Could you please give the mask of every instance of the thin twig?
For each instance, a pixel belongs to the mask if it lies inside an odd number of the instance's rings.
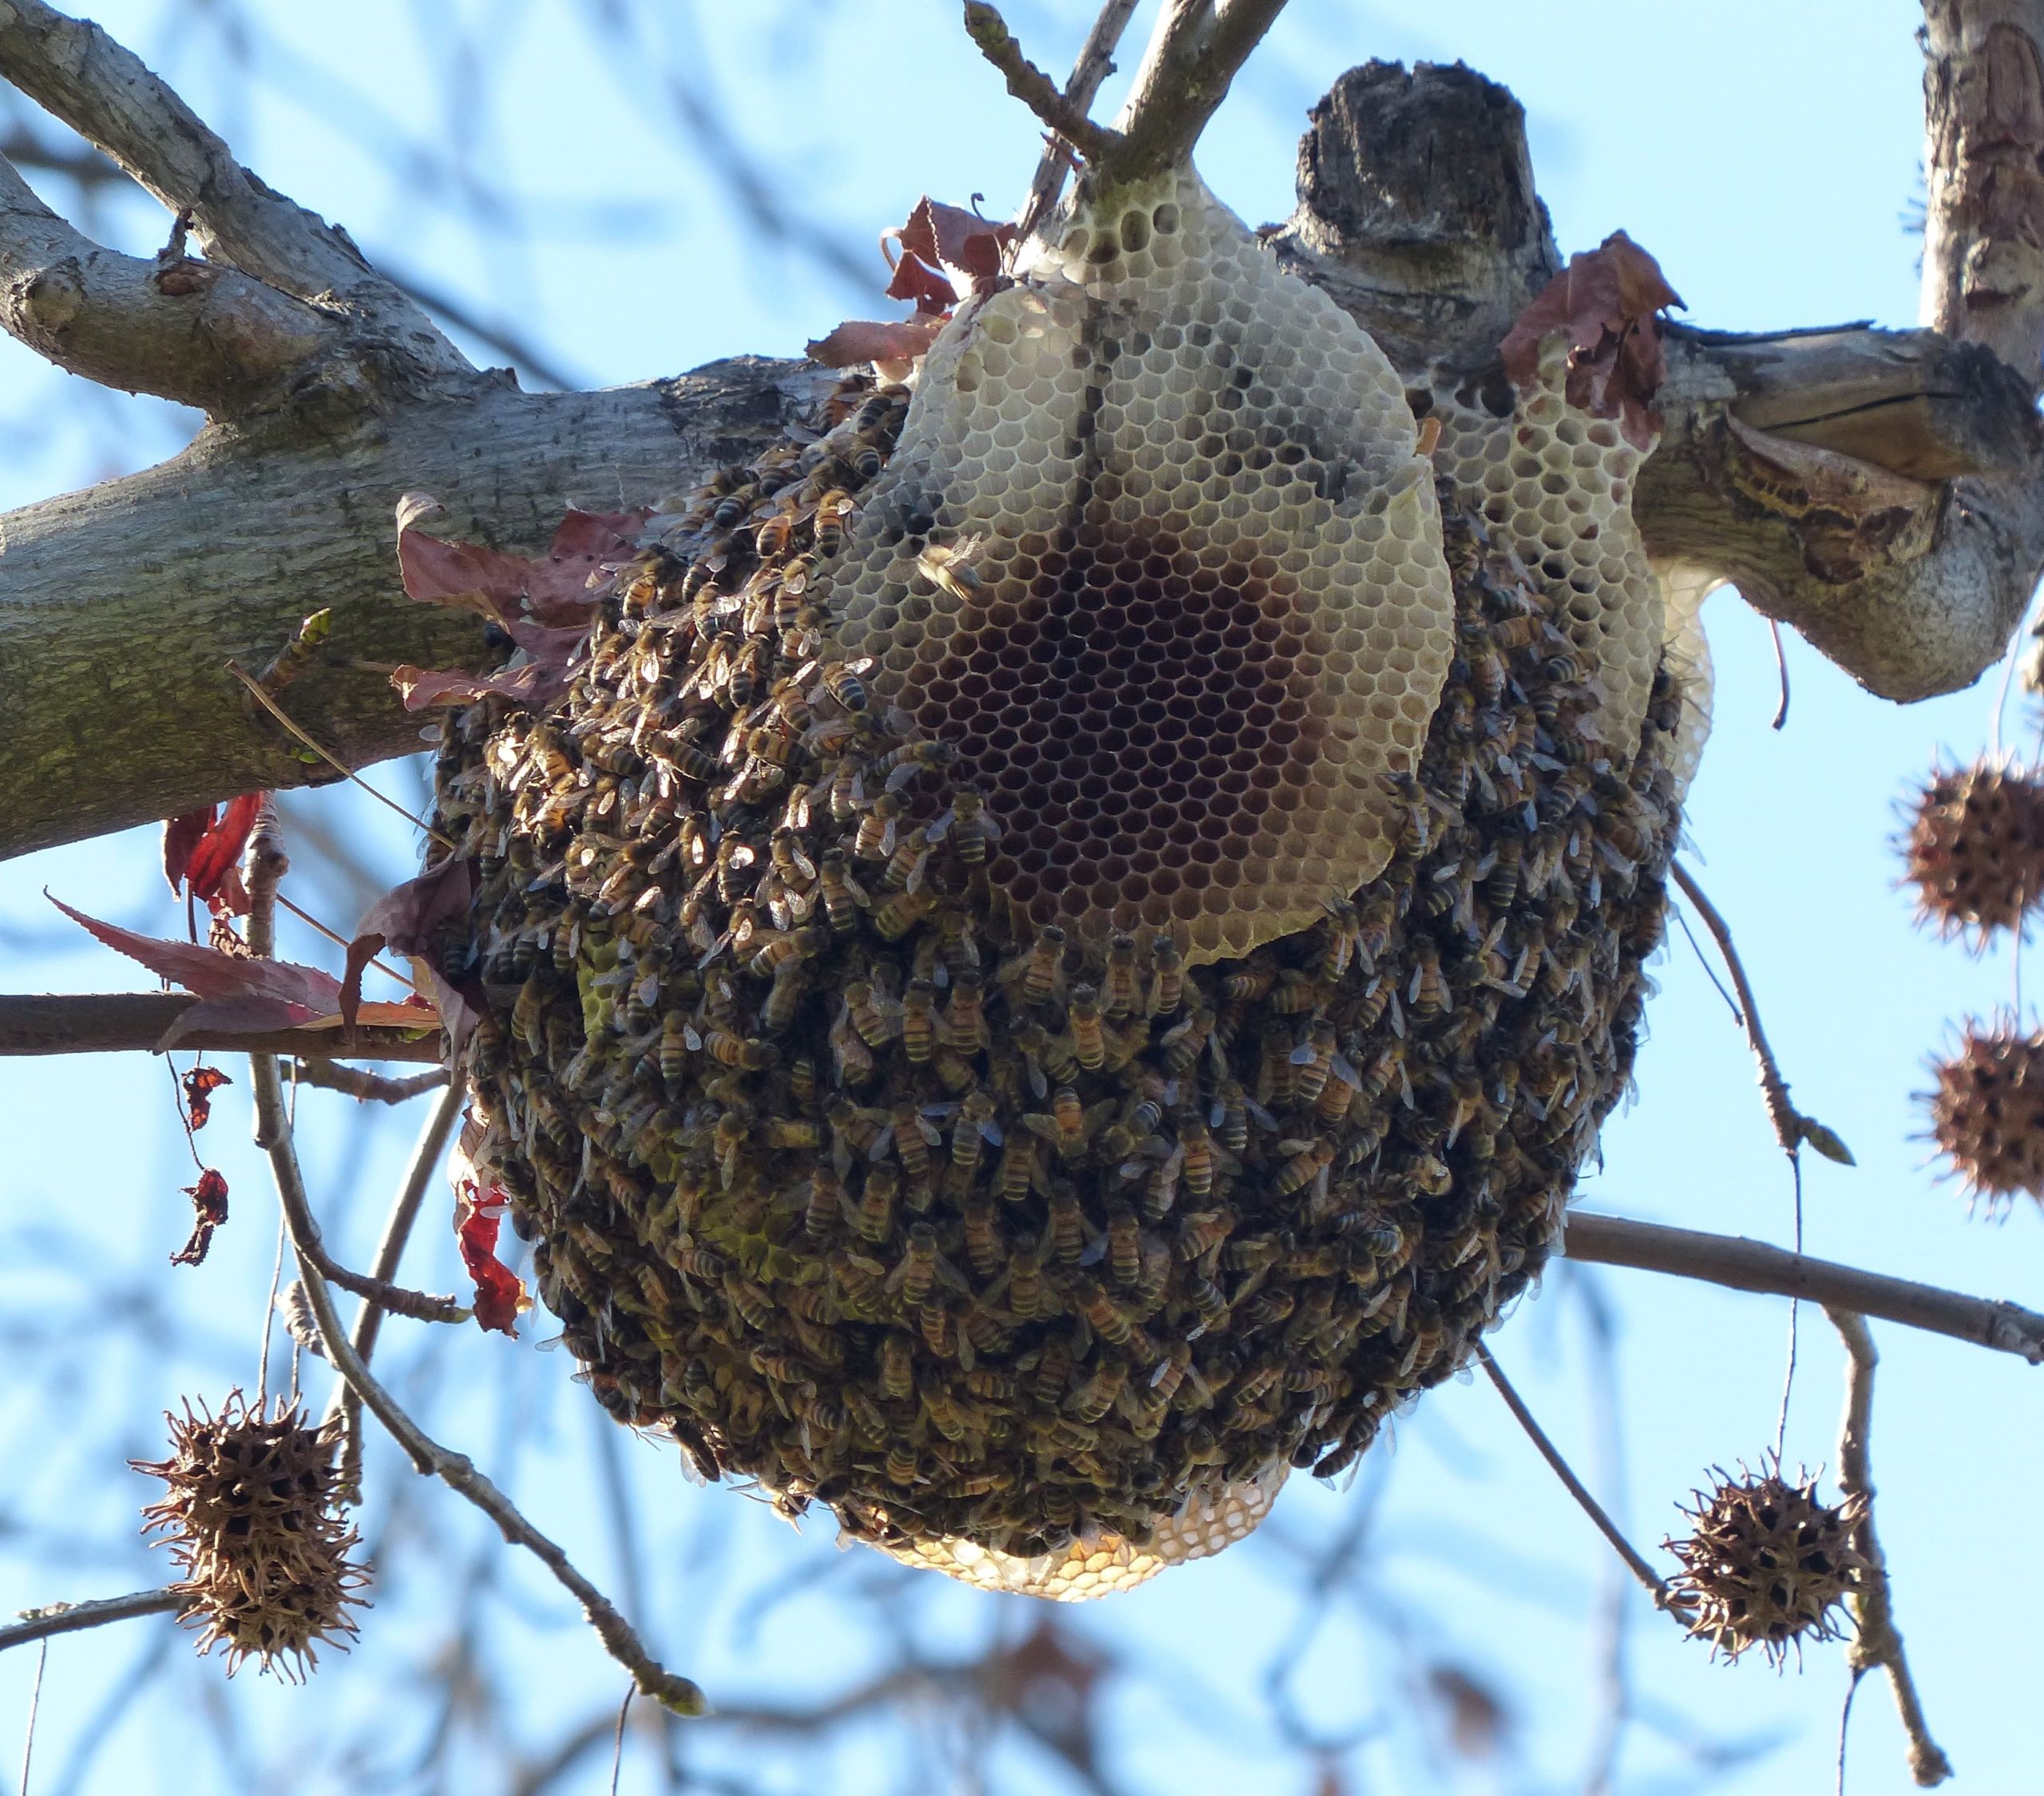
[[[1659,1609],[1674,1611],[1680,1607],[1674,1592],[1627,1540],[1575,1473],[1529,1411],[1496,1363],[1487,1346],[1478,1343],[1475,1354],[1516,1420],[1575,1501],[1604,1536]]]
[[[1790,685],[1779,620],[1770,619],[1769,622],[1778,678],[1780,697],[1777,708],[1771,721],[1770,728],[1778,732],[1785,727],[1790,706]]]
[[[26,1724],[18,1796],[27,1796],[40,1699],[48,1658],[48,1640],[46,1637],[40,1643],[38,1664],[33,1683]]]
[[[1741,1291],[1811,1300],[2013,1355],[2044,1364],[2044,1315],[2010,1303],[1989,1300],[1793,1253],[1751,1239],[1672,1228],[1623,1217],[1572,1210],[1567,1219],[1564,1251],[1568,1258],[1682,1276]]]
[[[359,775],[315,741],[279,706],[255,678],[231,659],[224,663],[227,671],[247,689],[252,697],[292,737],[372,797],[450,851],[459,852],[458,845],[361,778]]]
[[[1820,1123],[1798,1111],[1789,1101],[1788,1086],[1762,1028],[1753,989],[1734,946],[1728,924],[1687,871],[1678,863],[1670,863],[1670,876],[1695,908],[1717,943],[1737,991],[1745,1034],[1757,1062],[1764,1105],[1777,1141],[1785,1153],[1793,1158],[1805,1141],[1826,1157],[1850,1165],[1852,1157],[1836,1134]]]
[[[402,1078],[394,1078],[326,1062],[299,1060],[294,1070],[296,1082],[302,1085],[335,1090],[362,1101],[396,1104],[446,1085],[450,1076],[444,1066]]]
[[[0,995],[0,1058],[127,1051],[153,1052],[183,1013],[201,999],[188,993]],[[203,1029],[189,1031],[176,1044],[179,1051],[246,1053],[260,1051],[311,1060],[347,1059],[438,1062],[444,1058],[438,1020],[422,1012],[418,1031],[358,1024],[352,1032],[342,1028],[300,1028],[249,1032]]]
[[[1103,82],[1115,70],[1114,53],[1138,0],[1105,0],[1064,88],[1065,102],[1082,115],[1087,114]],[[1071,162],[1064,140],[1053,136],[1047,144],[1018,220],[1018,239],[1027,242],[1056,205]]]
[[[145,1616],[177,1611],[185,1599],[177,1592],[168,1589],[152,1589],[117,1597],[75,1604],[59,1603],[22,1612],[22,1619],[0,1628],[0,1652],[51,1636]]]
[[[1907,1742],[1907,1759],[1912,1778],[1919,1787],[1935,1786],[1953,1775],[1949,1759],[1931,1737],[1907,1660],[1901,1634],[1894,1624],[1891,1589],[1874,1523],[1870,1446],[1874,1378],[1879,1356],[1863,1315],[1848,1309],[1827,1308],[1848,1354],[1846,1399],[1840,1428],[1837,1476],[1840,1492],[1846,1499],[1860,1498],[1852,1543],[1867,1564],[1850,1600],[1857,1621],[1857,1635],[1848,1649],[1848,1662],[1856,1679],[1876,1667],[1886,1671]]]
[[[964,15],[965,30],[980,51],[1005,77],[1008,91],[1091,162],[1103,159],[1119,140],[1118,134],[1090,121],[1083,106],[1075,105],[1046,72],[1028,60],[999,11],[984,0],[965,0]]]
[[[434,1475],[489,1516],[508,1541],[531,1551],[575,1596],[609,1654],[632,1672],[639,1688],[680,1715],[700,1715],[707,1707],[697,1686],[660,1665],[617,1608],[574,1566],[564,1549],[533,1525],[509,1499],[465,1456],[451,1451],[430,1438],[371,1373],[344,1329],[326,1274],[326,1258],[296,1153],[276,1059],[251,1055],[251,1082],[256,1119],[256,1141],[267,1154],[307,1295],[330,1362],[423,1474]],[[274,940],[273,917],[259,920],[252,908],[249,940]],[[385,1280],[370,1280],[389,1291]]]
[[[423,1127],[406,1173],[386,1220],[371,1268],[373,1276],[386,1281],[394,1280],[424,1197],[460,1118],[466,1096],[463,1087],[453,1083]],[[360,1397],[351,1383],[340,1383],[328,1414],[344,1417],[339,1483],[346,1500],[359,1501],[362,1454]],[[356,1319],[351,1342],[358,1358],[366,1366],[372,1357],[385,1309],[367,1300]]]

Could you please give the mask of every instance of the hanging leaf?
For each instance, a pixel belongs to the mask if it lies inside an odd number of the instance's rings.
[[[200,1066],[183,1075],[181,1083],[184,1094],[189,1127],[195,1131],[204,1128],[209,1121],[211,1096],[216,1090],[232,1083],[230,1077],[216,1067]]]
[[[183,1189],[192,1201],[196,1216],[192,1231],[184,1246],[170,1257],[172,1264],[198,1265],[205,1260],[214,1232],[227,1220],[228,1212],[228,1185],[222,1174],[214,1169],[203,1169],[196,1185]]]
[[[480,1327],[516,1336],[515,1318],[532,1303],[523,1282],[497,1259],[495,1250],[506,1201],[505,1193],[494,1185],[482,1186],[466,1179],[458,1186],[456,1222],[457,1242],[465,1266],[475,1285],[474,1317]]]

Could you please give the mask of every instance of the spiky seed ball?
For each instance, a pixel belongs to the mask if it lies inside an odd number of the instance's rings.
[[[1899,845],[1906,860],[1905,878],[1917,891],[1919,920],[1946,936],[1970,932],[1978,941],[1998,929],[2014,928],[2044,898],[2044,783],[2023,770],[1998,768],[1983,761],[1964,770],[1936,769],[1911,803],[1909,826]]]
[[[2044,1033],[2022,1034],[2012,1018],[2002,1017],[1987,1024],[1970,1020],[1963,1027],[1957,1053],[1935,1065],[1937,1089],[1926,1096],[1931,1113],[1932,1138],[1976,1201],[1984,1200],[1991,1214],[2004,1208],[2014,1196],[2025,1193],[2044,1202]]]
[[[1818,1501],[1813,1478],[1785,1480],[1776,1458],[1756,1477],[1741,1464],[1737,1480],[1717,1468],[1711,1493],[1696,1492],[1697,1508],[1683,1511],[1696,1525],[1688,1538],[1663,1541],[1686,1568],[1671,1583],[1686,1605],[1689,1631],[1733,1660],[1756,1645],[1779,1668],[1792,1644],[1841,1637],[1841,1606],[1866,1563],[1851,1540],[1864,1503],[1857,1495],[1834,1507]]]
[[[315,1644],[323,1641],[346,1647],[358,1630],[349,1612],[368,1575],[347,1556],[359,1537],[336,1511],[338,1422],[311,1428],[296,1406],[279,1398],[271,1413],[236,1391],[229,1395],[217,1417],[187,1404],[183,1418],[168,1414],[172,1456],[160,1462],[134,1462],[135,1467],[168,1483],[167,1496],[145,1509],[145,1531],[163,1530],[183,1577],[171,1588],[184,1599],[178,1619],[204,1623],[197,1648],[203,1656],[224,1642],[230,1676],[248,1656],[290,1681],[301,1682],[316,1664]]]

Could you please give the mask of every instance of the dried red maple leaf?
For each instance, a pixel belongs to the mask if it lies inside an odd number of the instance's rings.
[[[1557,332],[1567,333],[1568,345],[1565,394],[1569,402],[1598,417],[1618,418],[1626,439],[1642,449],[1649,447],[1659,422],[1650,404],[1666,374],[1660,311],[1683,303],[1666,281],[1654,259],[1621,231],[1614,233],[1594,251],[1579,252],[1527,307],[1499,344],[1500,358],[1508,378],[1522,389],[1535,379],[1542,342]]]
[[[192,1231],[184,1246],[170,1257],[172,1264],[198,1265],[205,1259],[214,1232],[227,1220],[228,1212],[228,1185],[223,1175],[213,1169],[203,1169],[196,1185],[183,1189],[193,1202],[195,1218]]]
[[[199,944],[148,937],[93,918],[52,898],[57,907],[104,943],[192,991],[203,1001],[181,1012],[157,1047],[163,1051],[197,1029],[263,1031],[292,1027],[337,1013],[340,983],[324,971],[295,963],[231,955]]]
[[[464,1180],[458,1189],[456,1226],[458,1245],[465,1266],[475,1285],[474,1317],[480,1327],[515,1336],[517,1315],[531,1305],[523,1282],[497,1258],[495,1250],[506,1200],[504,1193],[494,1185],[480,1186],[473,1181]]]
[[[893,322],[852,321],[841,324],[822,338],[810,342],[806,346],[810,358],[827,366],[842,367],[868,362],[908,363],[925,353],[942,326],[943,318],[925,314],[910,319]]]
[[[433,960],[434,937],[444,924],[466,912],[475,892],[473,864],[452,855],[386,895],[364,915],[349,946],[339,1007],[344,1022],[352,1027],[359,1004],[362,975],[370,957],[387,945],[394,953]]]
[[[414,521],[439,509],[436,502],[422,495],[408,495],[399,512],[398,557],[405,591],[413,599],[468,609],[509,627],[514,620],[531,619],[544,623],[584,622],[599,595],[589,585],[592,575],[629,558],[636,552],[637,532],[648,514],[644,510],[601,515],[570,509],[562,519],[545,556],[529,558],[426,535]]]
[[[964,295],[988,292],[1005,281],[1004,254],[1018,234],[1014,224],[987,220],[973,212],[923,197],[898,236],[905,254],[942,271],[950,285]]]
[[[246,915],[250,904],[239,876],[238,863],[267,793],[259,791],[236,797],[218,817],[212,805],[165,821],[163,849],[164,872],[173,892],[186,891],[206,903],[217,914]]]
[[[885,292],[886,298],[914,301],[918,314],[945,313],[956,305],[959,296],[950,281],[915,255],[905,252],[896,263]]]
[[[194,1131],[204,1128],[210,1119],[210,1098],[215,1091],[233,1082],[229,1076],[215,1067],[200,1066],[183,1075],[181,1081],[186,1102],[189,1127]]]

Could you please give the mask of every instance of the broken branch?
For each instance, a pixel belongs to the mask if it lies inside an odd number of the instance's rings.
[[[1091,162],[1105,155],[1119,140],[1116,134],[1091,121],[1083,105],[1075,104],[1046,72],[1027,59],[998,10],[984,0],[965,0],[964,13],[966,31],[984,57],[1005,77],[1008,91]]]

